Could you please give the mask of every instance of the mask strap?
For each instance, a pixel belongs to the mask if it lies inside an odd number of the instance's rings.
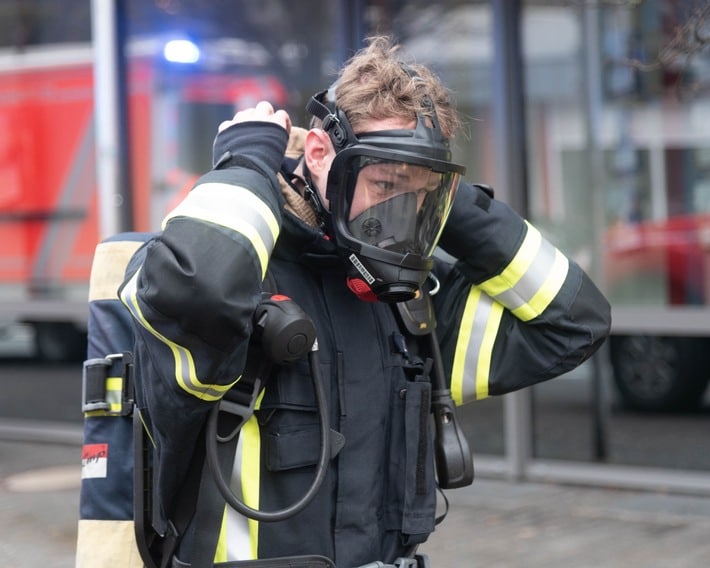
[[[302,164],[303,174],[301,181],[303,184],[303,196],[306,201],[312,205],[320,228],[328,233],[329,221],[329,214],[324,205],[317,188],[314,183],[310,172],[305,162],[305,157]]]
[[[321,91],[312,96],[306,107],[306,111],[321,120],[323,130],[327,132],[337,152],[350,145],[357,143],[358,139],[344,113],[331,101],[326,102],[326,94],[329,98],[334,92],[334,85],[330,89]]]
[[[428,93],[424,93],[422,99],[422,104],[430,111],[430,115],[427,117],[417,114],[418,127],[421,126],[441,132],[441,129],[435,107]],[[418,73],[414,69],[404,62],[400,62],[400,66],[405,73],[416,83],[423,83],[424,81]],[[430,127],[424,122],[425,118],[429,118],[431,120],[432,126]]]

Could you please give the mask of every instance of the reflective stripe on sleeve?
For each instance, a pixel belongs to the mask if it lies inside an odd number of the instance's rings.
[[[480,284],[484,291],[507,308],[518,318],[524,321],[528,321],[542,314],[558,293],[566,278],[569,268],[569,261],[560,251],[544,238],[536,228],[526,222],[527,233],[516,255],[506,268],[498,275]]]
[[[266,272],[268,260],[279,233],[278,220],[268,205],[248,189],[223,183],[205,183],[195,187],[177,207],[167,215],[163,222],[163,229],[170,219],[178,217],[188,217],[203,220],[232,230],[244,236],[251,244],[260,261],[263,279]]]
[[[141,271],[139,269],[126,284],[121,293],[121,299],[141,326],[151,333],[168,347],[173,355],[175,367],[175,378],[177,383],[183,390],[201,400],[208,401],[216,401],[221,399],[225,392],[229,390],[239,379],[239,377],[231,383],[226,385],[202,383],[197,376],[193,357],[189,350],[170,340],[152,327],[143,314],[137,301],[137,282]]]
[[[492,299],[478,287],[472,286],[469,292],[462,317],[453,362],[451,384],[452,397],[457,405],[474,400],[486,398],[489,394],[489,382],[492,351],[503,313],[503,306]]]

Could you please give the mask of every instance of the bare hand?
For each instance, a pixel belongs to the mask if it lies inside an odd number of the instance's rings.
[[[274,123],[282,127],[290,134],[291,124],[291,118],[285,110],[274,111],[273,105],[266,101],[261,101],[255,107],[242,110],[236,113],[232,120],[222,122],[218,128],[218,133],[232,125],[240,123],[254,121],[269,122]]]

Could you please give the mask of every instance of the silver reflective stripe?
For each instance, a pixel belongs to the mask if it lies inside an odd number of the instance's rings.
[[[526,222],[527,232],[523,242],[509,265],[498,275],[482,283],[481,288],[511,311],[515,316],[526,322],[540,315],[555,297],[564,283],[569,269],[569,261],[561,252],[548,241],[544,239],[538,230]]]
[[[269,258],[279,233],[279,224],[277,218],[267,204],[251,191],[242,187],[221,183],[205,183],[196,186],[174,210],[165,217],[163,227],[172,219],[179,217],[186,217],[198,219],[231,229],[247,238],[251,244],[259,259],[264,277]]]
[[[451,388],[454,401],[459,405],[470,401],[485,398],[489,395],[490,368],[493,348],[503,312],[503,306],[491,298],[478,287],[472,286],[469,292],[461,320],[452,369]]]
[[[244,425],[239,439],[235,458],[230,486],[235,495],[248,506],[255,509],[259,509],[260,473],[260,435],[258,421],[254,415]],[[224,552],[225,557],[218,559],[230,561],[256,559],[258,555],[259,521],[248,519],[228,506],[225,517],[225,531],[220,536],[220,541],[218,545],[218,553]]]

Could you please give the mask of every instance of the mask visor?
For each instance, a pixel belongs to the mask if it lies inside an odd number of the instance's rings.
[[[459,177],[456,171],[436,171],[431,164],[359,155],[353,156],[348,166],[348,186],[345,192],[341,219],[351,238],[361,243],[405,255],[412,254],[427,257],[432,255],[449,212]]]

